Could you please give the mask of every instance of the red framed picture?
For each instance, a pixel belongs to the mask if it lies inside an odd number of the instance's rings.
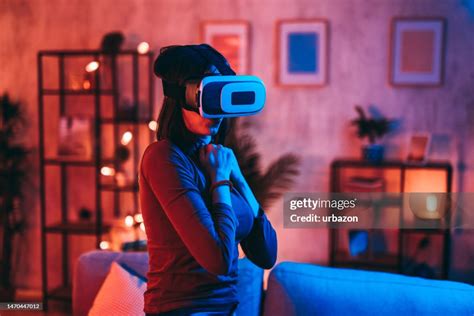
[[[234,20],[232,21],[205,21],[201,23],[201,30],[200,41],[209,44],[220,52],[229,62],[233,70],[238,74],[249,74],[250,72],[249,48],[250,42],[250,27],[249,23],[245,21]]]
[[[393,18],[391,28],[390,53],[390,63],[389,82],[395,86],[437,86],[441,85],[443,81],[444,66],[445,18]]]

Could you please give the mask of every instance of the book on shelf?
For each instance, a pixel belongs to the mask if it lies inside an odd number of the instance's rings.
[[[93,124],[92,119],[88,117],[68,116],[61,116],[59,122],[59,131],[58,156],[59,159],[68,160],[68,159],[75,160],[73,159],[82,160],[88,160],[92,159],[92,146],[93,130],[92,132]]]
[[[343,191],[346,192],[383,192],[385,186],[384,179],[379,177],[371,177],[355,176],[350,178],[347,182],[343,183]]]

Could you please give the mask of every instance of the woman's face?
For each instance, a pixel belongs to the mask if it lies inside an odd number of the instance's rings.
[[[223,118],[212,118],[214,119],[200,117],[200,114],[190,110],[182,109],[182,113],[184,122],[187,129],[192,133],[204,136],[209,135],[213,136],[218,132],[222,119]]]
[[[187,129],[191,132],[195,134],[205,136],[209,135],[213,136],[218,132],[220,125],[222,121],[222,118],[213,118],[213,119],[201,117],[199,113],[182,108],[182,113],[184,122]],[[211,65],[210,69],[206,73],[218,74],[219,76],[220,73],[215,66]]]

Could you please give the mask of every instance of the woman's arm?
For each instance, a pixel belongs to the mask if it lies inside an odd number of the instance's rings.
[[[253,193],[247,182],[244,177],[240,174],[240,176],[239,176],[232,174],[232,181],[235,187],[244,197],[251,207],[254,214],[254,217],[257,217],[260,206]]]
[[[140,167],[141,173],[161,205],[164,211],[183,242],[198,263],[211,273],[218,274],[227,274],[231,269],[235,246],[235,230],[238,222],[231,206],[227,202],[227,198],[221,199],[217,196],[213,198],[212,209],[208,209],[192,176],[192,171],[183,157],[167,143],[158,142],[150,146],[144,153]],[[223,186],[218,188],[221,191],[230,189]],[[224,196],[227,192],[222,192]]]
[[[254,263],[260,267],[265,269],[269,269],[273,267],[277,258],[277,238],[276,233],[260,206],[258,214],[254,219],[253,225],[250,234],[240,242],[242,249],[248,258]]]
[[[254,213],[254,222],[250,234],[240,242],[242,249],[248,258],[257,265],[265,269],[269,269],[273,267],[276,261],[277,255],[277,240],[276,233],[260,206],[247,182],[242,174],[235,156],[233,156],[233,167],[230,175],[235,187],[245,198],[251,207]]]

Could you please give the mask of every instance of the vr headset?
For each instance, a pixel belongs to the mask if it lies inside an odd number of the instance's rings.
[[[263,109],[266,97],[264,84],[258,77],[252,76],[218,76],[215,75],[196,80],[190,80],[186,82],[184,87],[167,83],[163,80],[164,95],[185,101],[184,108],[197,112],[203,117],[208,118],[247,116],[256,114]]]
[[[209,118],[218,118],[244,116],[250,116],[258,113],[263,109],[266,97],[265,87],[263,81],[256,76],[236,75],[227,64],[224,65],[221,61],[217,59],[212,51],[207,49],[208,45],[199,45],[198,48],[190,47],[209,60],[211,64],[216,66],[216,67],[222,75],[210,73],[209,75],[198,78],[193,78],[185,81],[183,85],[162,80],[164,95],[181,101],[183,108],[199,113],[202,117]]]

